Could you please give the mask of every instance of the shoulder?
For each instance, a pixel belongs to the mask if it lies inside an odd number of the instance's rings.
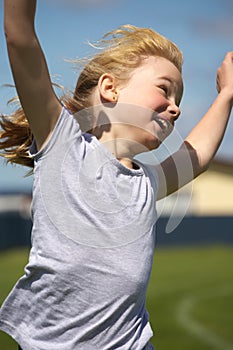
[[[29,152],[32,158],[37,159],[46,153],[46,154],[52,149],[56,146],[63,145],[61,144],[66,144],[72,139],[81,137],[81,131],[80,126],[76,117],[63,105],[61,112],[53,130],[50,133],[40,149],[38,149],[35,139],[34,139],[30,148]]]

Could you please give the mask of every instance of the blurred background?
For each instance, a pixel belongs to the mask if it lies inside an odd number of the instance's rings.
[[[155,333],[153,343],[158,350],[178,349],[195,350],[215,349],[228,350],[233,349],[233,334],[232,330],[233,318],[233,263],[232,247],[233,237],[233,122],[231,118],[222,144],[209,170],[192,183],[173,195],[158,203],[158,212],[159,216],[155,262],[148,294],[148,308]],[[165,158],[174,148],[178,148],[182,140],[208,109],[216,95],[216,72],[227,51],[233,51],[233,0],[160,1],[152,0],[40,0],[38,4],[36,24],[39,37],[46,55],[53,81],[72,91],[76,83],[78,71],[66,60],[85,57],[94,52],[87,42],[96,42],[107,32],[123,24],[131,24],[143,27],[150,27],[166,36],[177,44],[184,53],[183,75],[185,88],[181,107],[182,113],[176,125],[176,129],[163,146],[154,155],[158,160]],[[30,215],[31,193],[33,177],[24,177],[28,170],[22,167],[7,165],[0,159],[0,302],[2,302],[19,276],[23,274],[23,267],[26,263],[30,246],[30,236],[31,224]],[[0,1],[0,113],[7,114],[12,112],[12,108],[6,102],[16,94],[14,88],[6,87],[5,84],[13,84],[6,52],[3,29],[3,0]],[[0,349],[5,350],[17,349],[14,341],[4,334],[0,332]]]

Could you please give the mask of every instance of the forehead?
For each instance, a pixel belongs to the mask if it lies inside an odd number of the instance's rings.
[[[147,63],[149,67],[153,70],[154,75],[154,79],[158,81],[162,81],[164,80],[168,82],[172,88],[173,91],[176,96],[177,104],[179,105],[182,98],[184,86],[183,88],[183,80],[181,72],[178,69],[172,62],[162,57],[149,57]]]
[[[178,69],[172,62],[165,58],[157,56],[158,57],[151,56],[143,60],[141,67],[141,68],[149,71],[152,73],[152,78],[160,78],[167,77],[168,79],[169,80],[174,82],[178,85],[183,85],[183,81],[182,76],[179,70]]]
[[[141,64],[137,67],[132,69],[128,77],[125,81],[121,82],[122,87],[130,87],[134,89],[148,88],[150,86],[155,86],[158,84],[169,83],[169,90],[171,95],[175,95],[176,100],[179,105],[182,98],[183,92],[183,81],[181,73],[178,69],[172,62],[165,58],[158,56],[150,56],[144,58]]]

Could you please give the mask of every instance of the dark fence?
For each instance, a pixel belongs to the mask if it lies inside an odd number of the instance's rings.
[[[31,228],[32,224],[30,219],[22,217],[21,213],[15,212],[11,212],[7,213],[0,213],[0,250],[16,247],[25,246],[30,246],[30,240]]]
[[[157,225],[157,246],[161,246],[192,245],[215,244],[233,244],[233,216],[222,216],[200,217],[186,216],[175,230],[168,234],[165,233],[165,229],[169,218],[159,218]]]
[[[166,226],[169,218],[163,217],[159,218],[157,225],[157,232],[156,241],[157,247],[166,246],[194,245],[213,244],[233,244],[233,217],[229,216],[223,217],[191,217],[189,216],[184,218],[177,228],[169,234],[165,233]],[[0,214],[0,250],[16,247],[25,246],[30,246],[31,220],[23,217],[18,212],[14,212],[10,213]]]

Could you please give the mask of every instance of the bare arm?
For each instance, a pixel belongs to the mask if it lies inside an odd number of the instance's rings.
[[[34,29],[34,22],[36,7],[36,0],[5,0],[4,5],[4,26],[9,58],[12,72],[15,84],[20,101],[30,125],[33,134],[36,140],[38,149],[42,146],[55,124],[60,113],[62,107],[53,90],[45,58]]]
[[[159,199],[174,192],[187,183],[191,181],[200,174],[207,169],[209,165],[220,145],[224,135],[231,112],[233,101],[233,52],[229,52],[225,57],[224,61],[218,70],[217,81],[218,90],[219,94],[207,112],[196,126],[190,132],[181,148],[170,157],[165,160],[157,169],[159,176],[160,187],[158,197]]]

